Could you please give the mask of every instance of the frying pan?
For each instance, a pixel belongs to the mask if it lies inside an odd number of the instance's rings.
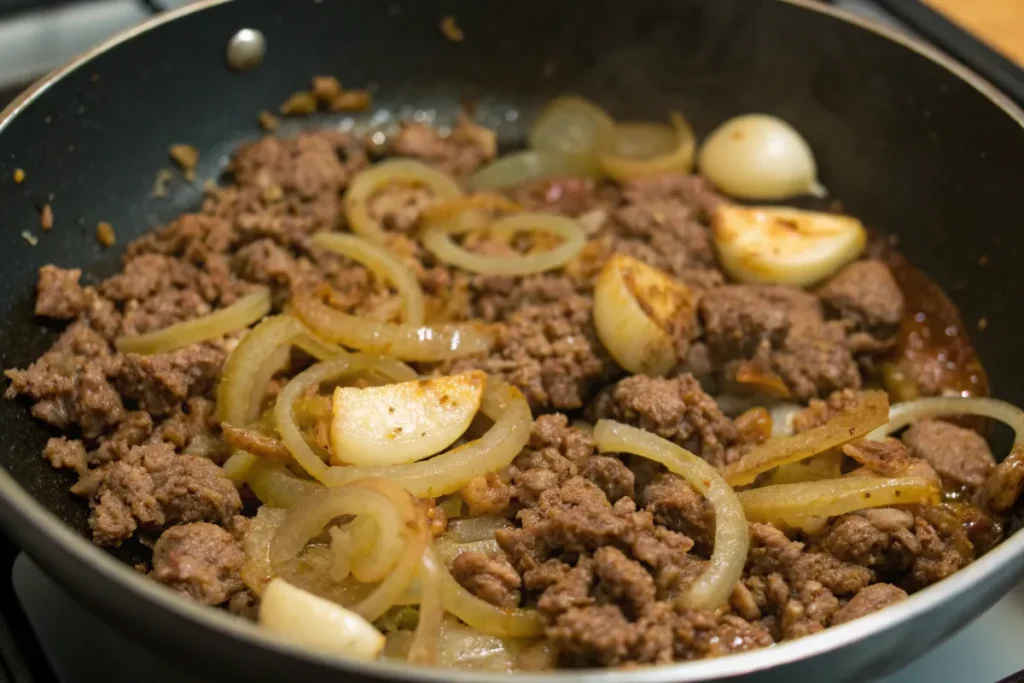
[[[349,87],[369,87],[375,92],[375,111],[361,122],[377,127],[407,115],[449,124],[463,101],[473,101],[478,120],[497,128],[502,146],[515,147],[541,103],[569,90],[593,98],[618,118],[661,120],[670,109],[684,111],[700,135],[731,115],[753,111],[772,113],[791,122],[815,148],[823,181],[850,212],[881,231],[898,235],[903,252],[947,288],[970,326],[985,316],[988,329],[975,335],[996,395],[1024,405],[1024,356],[1019,351],[1018,292],[1024,289],[1020,232],[1024,201],[1024,114],[980,79],[931,50],[831,9],[799,0],[593,0],[587,4],[538,0],[294,0],[207,1],[168,14],[110,41],[35,85],[0,115],[0,342],[4,367],[26,366],[55,338],[31,316],[36,269],[45,263],[79,267],[96,279],[116,270],[119,254],[94,240],[97,221],[112,222],[121,244],[199,203],[199,187],[176,183],[164,199],[149,196],[169,143],[190,143],[202,151],[198,179],[219,179],[232,147],[259,134],[255,114],[305,86],[313,74],[334,74]],[[479,674],[418,669],[399,664],[363,664],[302,652],[263,637],[253,625],[181,599],[124,564],[144,557],[141,547],[123,547],[112,556],[86,541],[86,508],[68,494],[69,479],[38,456],[50,433],[18,401],[0,401],[0,519],[5,532],[72,595],[123,633],[165,656],[195,664],[213,680],[381,680],[464,681],[497,678]],[[1019,533],[966,569],[882,613],[766,650],[700,662],[636,670],[522,676],[534,681],[610,679],[626,682],[861,680],[891,671],[939,643],[995,602],[1024,573],[1024,535]],[[243,27],[262,31],[268,48],[260,67],[235,72],[225,65],[226,44]],[[466,39],[454,43],[443,36],[438,23],[447,14],[456,17]],[[38,233],[38,208],[51,203],[57,220],[51,233]],[[25,169],[24,183],[11,181],[14,168]],[[23,230],[39,237],[34,247],[23,238]]]

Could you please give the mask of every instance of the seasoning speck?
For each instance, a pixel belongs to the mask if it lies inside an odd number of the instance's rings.
[[[457,21],[455,17],[451,15],[447,15],[440,21],[440,28],[445,37],[454,42],[460,42],[464,40],[465,36],[464,31],[457,25]]]
[[[106,222],[100,222],[97,226],[96,236],[99,243],[104,246],[107,247],[113,246],[116,242],[116,236],[113,228],[111,224]]]
[[[987,255],[983,255],[979,257],[978,261],[978,265],[980,266],[984,266],[988,265],[989,261],[989,256]]]
[[[176,144],[169,147],[168,152],[170,157],[181,169],[186,180],[191,181],[195,179],[195,171],[199,158],[199,152],[197,148],[193,146],[185,144]]]
[[[20,168],[16,168],[13,173],[13,179],[16,184],[20,184],[25,180],[26,174],[24,170]]]
[[[279,125],[280,120],[269,111],[264,110],[259,113],[257,117],[258,122],[262,130],[266,132],[272,132],[276,130]]]
[[[988,321],[986,317],[982,317],[978,320],[977,327],[980,331],[984,331],[988,326]]]
[[[361,111],[369,108],[371,101],[371,97],[368,91],[364,90],[352,90],[342,92],[330,101],[329,105],[329,109],[334,112],[357,111]]]
[[[38,238],[27,230],[21,233],[22,238],[31,246],[36,246],[38,243]]]
[[[167,196],[168,192],[168,186],[174,175],[172,170],[165,168],[158,170],[156,176],[151,193],[151,197],[160,198]]]
[[[50,204],[46,204],[41,208],[40,226],[43,231],[48,231],[53,228],[54,220],[54,216],[52,208]]]
[[[312,93],[307,91],[300,91],[293,94],[282,103],[279,108],[279,112],[284,115],[305,115],[315,113],[317,106],[316,99]]]

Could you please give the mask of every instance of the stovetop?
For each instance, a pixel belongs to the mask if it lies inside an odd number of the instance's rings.
[[[0,590],[0,683],[133,683],[144,678],[150,683],[169,683],[186,680],[200,683],[200,673],[176,670],[169,662],[155,661],[140,648],[129,643],[72,601],[6,538],[0,535],[0,579],[14,590]],[[0,0],[0,107],[15,96],[26,83],[115,32],[139,22],[153,12],[182,4],[185,0]],[[1024,668],[1024,652],[1019,635],[1024,619],[1024,582],[988,612],[936,650],[901,671],[874,683],[921,683],[938,681],[991,683]],[[914,0],[833,0],[833,4],[927,40],[969,66],[1024,105],[1024,71]],[[116,653],[108,657],[96,656],[96,652]]]

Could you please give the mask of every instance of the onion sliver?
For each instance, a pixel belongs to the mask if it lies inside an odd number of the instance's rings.
[[[595,175],[595,165],[592,157],[571,156],[552,151],[530,149],[505,155],[477,170],[469,179],[469,185],[472,190],[494,190],[512,187],[534,181],[560,177],[591,177]]]
[[[689,123],[677,112],[672,112],[670,116],[671,128],[659,124],[639,123],[617,123],[607,146],[601,149],[598,159],[600,169],[606,175],[617,181],[622,182],[638,178],[675,172],[690,172],[693,167],[695,151],[695,136]]]
[[[533,149],[554,152],[573,157],[592,158],[598,147],[602,146],[613,132],[614,121],[599,105],[578,96],[562,96],[549,103],[541,113],[531,127],[528,137],[529,145]]]
[[[504,553],[495,539],[481,540],[464,543],[455,542],[446,534],[435,540],[435,549],[440,560],[448,565],[459,555],[465,552],[480,552],[490,555]]]
[[[428,548],[422,559],[420,573],[421,596],[419,606],[419,617],[407,659],[411,664],[433,664],[437,661],[438,647],[445,610],[443,605],[441,568],[440,562],[433,548]]]
[[[881,439],[923,419],[965,415],[976,415],[997,420],[1011,427],[1014,432],[1014,445],[1024,443],[1024,411],[1011,404],[997,399],[982,397],[931,397],[893,404],[889,411],[889,422],[867,436],[872,439]]]
[[[661,376],[669,372],[678,362],[674,341],[667,328],[694,315],[694,300],[686,286],[664,273],[628,256],[616,253],[603,266],[595,284],[593,314],[596,331],[601,342],[618,364],[629,372],[651,376]],[[647,309],[641,304],[641,300],[647,304]]]
[[[422,498],[434,498],[457,491],[467,485],[473,478],[497,471],[510,464],[528,441],[532,422],[532,417],[528,404],[519,390],[491,376],[482,400],[481,411],[495,422],[490,429],[480,438],[426,460],[402,465],[358,467],[328,467],[318,460],[317,472],[309,472],[328,486],[342,486],[353,481],[368,477],[387,479],[403,487],[413,495]]]
[[[795,435],[773,438],[756,447],[739,460],[727,466],[723,473],[730,486],[751,485],[759,474],[779,466],[804,460],[814,455],[864,436],[885,423],[888,415],[888,399],[883,391],[866,391],[861,394],[861,400],[854,406],[817,427]]]
[[[417,279],[408,266],[400,261],[398,257],[386,249],[357,236],[345,234],[321,232],[313,236],[313,243],[322,248],[352,259],[388,281],[398,290],[402,303],[402,322],[412,325],[421,325],[424,317],[424,303],[423,292]]]
[[[474,323],[421,326],[383,322],[344,313],[327,305],[310,294],[295,296],[292,303],[296,312],[318,335],[326,340],[363,351],[406,360],[430,362],[462,357],[488,351],[495,340],[484,325]]]
[[[297,320],[289,316],[275,316],[264,320],[242,338],[227,360],[217,392],[217,410],[220,421],[240,426],[247,426],[259,418],[260,402],[256,395],[266,388],[257,386],[259,380],[269,381],[270,377],[261,377],[263,368],[277,364],[281,358],[281,349],[286,349],[307,329]]]
[[[560,267],[579,254],[587,241],[583,230],[575,220],[561,216],[543,213],[522,213],[500,219],[488,225],[487,231],[497,233],[527,231],[544,233],[561,238],[562,243],[551,249],[536,253],[510,256],[494,256],[472,252],[456,244],[450,237],[443,222],[428,224],[422,236],[422,242],[440,261],[471,272],[489,275],[502,275],[519,276],[540,273]]]
[[[314,481],[299,478],[282,465],[277,465],[259,459],[249,470],[245,480],[249,487],[260,501],[266,506],[277,508],[290,508],[311,495],[323,489],[322,485]]]
[[[726,603],[743,571],[749,548],[749,533],[743,509],[734,491],[711,465],[685,449],[651,433],[615,421],[599,420],[595,426],[593,436],[600,452],[624,452],[638,455],[664,465],[669,471],[682,477],[699,493],[705,496],[713,508],[715,517],[715,531],[714,544],[709,564],[704,572],[681,597],[684,606],[691,609],[715,609]]]
[[[933,481],[921,478],[899,478],[854,477],[808,482],[766,486],[743,491],[737,494],[749,521],[781,523],[813,517],[831,517],[869,508],[919,503],[933,505],[939,502],[939,490]]]
[[[454,180],[437,170],[421,162],[410,159],[390,159],[378,163],[356,174],[351,180],[343,199],[344,211],[352,231],[374,242],[381,243],[385,236],[380,224],[370,214],[370,204],[374,194],[390,184],[419,185],[427,187],[440,199],[451,199],[462,195],[462,190]]]
[[[478,541],[494,539],[496,530],[513,528],[512,522],[503,517],[478,517],[450,521],[444,537],[449,537],[454,543],[467,543]]]
[[[121,353],[153,354],[168,352],[192,344],[218,338],[230,333],[249,327],[269,313],[271,309],[271,300],[269,288],[262,287],[254,292],[240,299],[232,305],[201,317],[174,324],[159,330],[136,336],[123,336],[115,339],[115,346]]]
[[[544,622],[537,610],[521,608],[502,608],[485,601],[469,592],[457,582],[444,565],[439,565],[441,570],[441,586],[443,602],[445,609],[477,631],[488,635],[500,637],[530,637],[542,635],[544,628]]]
[[[263,505],[257,511],[255,517],[251,520],[242,540],[244,563],[240,573],[243,582],[255,595],[261,595],[267,583],[274,577],[275,573],[270,561],[269,552],[270,545],[279,528],[285,521],[287,514],[285,510]]]

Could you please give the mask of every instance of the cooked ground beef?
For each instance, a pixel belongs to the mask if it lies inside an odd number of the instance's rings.
[[[512,524],[495,535],[501,553],[463,552],[451,562],[450,573],[469,592],[501,608],[535,608],[543,619],[551,660],[562,666],[612,666],[679,661],[729,654],[801,637],[878,610],[964,567],[1001,537],[1003,520],[1024,488],[1019,451],[997,466],[979,434],[939,420],[921,421],[897,439],[852,442],[841,447],[845,472],[859,466],[882,476],[922,476],[976,495],[976,505],[866,509],[823,521],[806,531],[750,523],[751,546],[744,571],[727,604],[714,611],[685,610],[677,601],[708,566],[715,538],[715,510],[686,480],[641,457],[599,452],[581,417],[622,421],[669,439],[721,469],[770,437],[772,424],[763,399],[782,396],[805,405],[791,420],[795,432],[806,432],[854,406],[904,321],[905,299],[888,267],[877,260],[856,260],[812,291],[778,285],[729,284],[717,263],[708,219],[723,199],[700,177],[676,173],[618,184],[571,178],[540,180],[504,192],[524,208],[575,217],[589,238],[581,254],[562,269],[522,277],[474,274],[444,265],[418,242],[421,213],[439,200],[423,187],[395,184],[379,188],[367,206],[385,233],[384,245],[408,266],[424,290],[427,322],[479,320],[493,326],[498,341],[489,354],[416,367],[423,373],[449,373],[478,368],[518,386],[528,399],[535,418],[527,444],[507,468],[470,479],[457,493],[468,516],[497,516]],[[312,245],[316,231],[346,229],[343,196],[351,178],[383,150],[378,144],[338,130],[318,130],[286,138],[269,135],[239,148],[228,167],[230,184],[207,190],[201,207],[127,246],[120,273],[87,287],[78,269],[47,265],[39,270],[35,314],[68,324],[55,344],[28,368],[7,370],[7,397],[25,396],[37,418],[69,433],[48,440],[42,456],[80,476],[72,491],[88,500],[93,539],[113,547],[137,534],[154,548],[151,577],[199,601],[254,620],[260,600],[242,581],[243,545],[259,525],[239,515],[252,491],[236,489],[220,466],[240,442],[221,426],[215,399],[222,368],[242,332],[152,356],[117,352],[116,337],[150,332],[224,308],[262,284],[270,288],[275,314],[299,291],[323,291],[331,307],[380,321],[400,321],[399,299],[391,284],[359,264]],[[593,321],[593,277],[613,253],[625,253],[666,272],[691,289],[696,312],[674,326],[680,363],[667,377],[628,376],[602,348]],[[470,173],[495,156],[496,136],[463,117],[447,136],[421,123],[402,124],[387,151],[415,158],[451,174],[464,187]],[[536,246],[528,239],[489,235],[465,241],[466,247],[501,256]],[[446,532],[448,501],[420,500],[435,537]],[[713,398],[723,394],[756,407],[731,419]],[[283,372],[269,382],[265,409],[290,375]],[[308,434],[320,447],[330,446],[323,420]],[[306,354],[293,354],[289,373],[309,365]],[[289,456],[269,429],[270,453]]]

